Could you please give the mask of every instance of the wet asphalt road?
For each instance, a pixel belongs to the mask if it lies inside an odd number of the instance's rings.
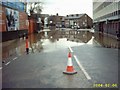
[[[24,39],[16,40],[8,43],[12,43],[13,45],[6,44],[3,46],[4,50],[3,55],[5,63],[2,64],[2,84],[3,88],[101,88],[97,86],[93,86],[96,84],[100,84],[104,85],[106,84],[110,84],[110,86],[109,87],[103,86],[101,87],[110,88],[115,88],[111,85],[113,84],[117,84],[118,82],[118,51],[117,47],[118,42],[112,39],[110,40],[115,42],[113,44],[111,41],[110,45],[107,43],[102,44],[97,41],[101,41],[98,37],[94,37],[93,34],[87,31],[83,31],[76,34],[76,32],[70,32],[68,35],[68,32],[58,32],[54,31],[51,33],[52,32],[42,33],[38,34],[29,36],[29,41],[30,53],[28,54],[25,53],[25,41]],[[72,56],[73,65],[75,69],[78,73],[74,75],[66,75],[62,72],[66,69],[68,57],[67,58],[68,50],[68,46],[70,46],[73,51]],[[87,79],[84,73],[80,67],[79,66],[74,57],[74,55],[76,55],[79,61],[91,78],[90,80]],[[111,46],[113,48],[103,47],[102,45],[106,46],[107,45]],[[101,42],[105,42],[105,36],[102,40]],[[5,52],[8,51],[9,53]]]

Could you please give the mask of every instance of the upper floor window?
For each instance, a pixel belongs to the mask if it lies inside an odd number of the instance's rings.
[[[79,16],[77,13],[76,16]]]

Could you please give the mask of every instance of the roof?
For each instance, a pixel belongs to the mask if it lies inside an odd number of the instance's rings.
[[[69,14],[71,15],[67,15],[65,19],[76,19],[80,18],[84,15],[86,14]]]
[[[50,15],[48,14],[41,14],[35,13],[32,15],[40,17],[42,16],[43,17],[48,17]]]

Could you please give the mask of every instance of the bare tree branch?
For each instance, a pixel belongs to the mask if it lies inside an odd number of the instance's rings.
[[[36,13],[40,14],[41,13],[43,8],[42,5],[44,3],[40,2],[32,2],[30,5],[30,14]]]

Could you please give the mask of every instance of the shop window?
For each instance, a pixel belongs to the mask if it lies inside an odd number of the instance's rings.
[[[114,17],[116,14],[116,12],[114,12]]]
[[[117,29],[117,23],[115,23],[116,31]]]
[[[118,24],[116,22],[116,30],[118,30]]]
[[[112,22],[112,29],[114,29],[114,24]]]
[[[116,15],[118,15],[118,11],[116,11]]]
[[[120,15],[120,9],[118,12],[118,15]]]

